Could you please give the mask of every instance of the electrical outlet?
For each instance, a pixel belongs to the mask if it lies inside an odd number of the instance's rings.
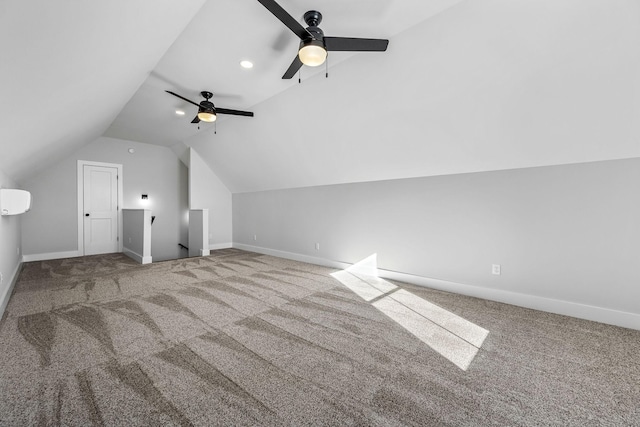
[[[492,267],[492,274],[495,275],[501,275],[501,265],[497,264],[493,264]]]
[[[257,235],[254,234],[253,239],[255,241],[257,241]]]
[[[320,249],[320,245],[319,243],[315,243],[315,248],[318,252]]]
[[[131,244],[132,243],[132,239],[130,236],[128,239],[128,243]]]
[[[0,273],[0,284],[4,283],[3,282],[3,275],[1,271]]]
[[[16,249],[16,254],[19,255],[20,255],[20,249],[18,246]]]

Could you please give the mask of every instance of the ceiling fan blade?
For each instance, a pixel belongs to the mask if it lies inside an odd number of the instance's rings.
[[[266,8],[277,18],[295,34],[302,40],[311,39],[315,39],[315,37],[308,31],[294,18],[279,5],[279,4],[272,0],[257,0]]]
[[[164,91],[166,92],[181,99],[199,107],[201,106],[199,104],[192,101],[182,96],[170,91],[166,90]]]
[[[199,116],[198,118],[197,114],[191,122],[192,123],[199,123],[200,121]]]
[[[385,39],[346,38],[345,37],[324,37],[324,40],[327,51],[386,51],[389,41]]]
[[[298,55],[296,55],[295,58],[288,69],[283,76],[282,79],[291,79],[298,71],[302,66],[303,64],[300,59]]]
[[[254,116],[254,113],[245,111],[236,110],[221,108],[216,107],[216,113],[223,114],[234,115],[252,117]]]

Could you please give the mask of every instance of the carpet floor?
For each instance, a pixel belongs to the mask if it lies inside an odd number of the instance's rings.
[[[211,256],[140,265],[120,254],[25,263],[0,326],[0,425],[155,425],[213,425],[300,426],[306,425],[527,426],[554,425],[561,426],[640,425],[640,332],[503,304],[234,249],[214,251]]]

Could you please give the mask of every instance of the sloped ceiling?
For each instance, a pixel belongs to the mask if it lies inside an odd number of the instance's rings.
[[[246,110],[296,85],[298,79],[282,80],[282,76],[297,53],[299,39],[256,0],[218,0],[207,2],[187,28],[175,42],[147,79],[106,132],[106,136],[168,146],[209,129],[213,126],[203,122],[199,126],[189,123],[197,113],[197,107],[164,92],[169,89],[198,103],[203,99],[199,93],[205,90],[214,93],[213,102],[219,107]],[[311,9],[319,8],[324,17],[320,25],[327,35],[354,37],[388,38],[460,2],[456,0],[407,1],[403,0],[278,0],[279,4],[302,23],[303,13]],[[355,55],[347,52],[333,52],[329,60],[330,68]],[[325,67],[312,68],[304,67],[301,74],[306,78],[323,71]],[[244,125],[250,125],[250,119],[226,116],[220,118]],[[255,64],[252,70],[241,69],[239,62],[248,58]],[[184,117],[176,116],[175,109],[181,109],[188,114]],[[365,65],[360,71],[369,73],[370,69]],[[369,58],[385,54],[368,53]]]
[[[166,51],[201,7],[206,0],[120,0],[98,1],[64,0],[3,0],[0,4],[0,80],[2,87],[0,98],[0,170],[18,180],[37,172],[37,170],[101,136],[150,73]]]
[[[464,2],[392,38],[387,54],[373,57],[362,53],[334,67],[328,79],[318,75],[255,107],[256,117],[250,121],[226,121],[218,126],[218,134],[208,131],[186,139],[186,144],[195,148],[233,192],[239,192],[561,164],[640,156],[640,23],[640,2],[591,0],[533,1],[485,0]]]
[[[296,53],[297,39],[257,1],[194,0],[177,2],[152,0],[94,2],[63,0],[9,0],[0,3],[0,76],[3,88],[0,100],[0,169],[18,180],[102,135],[167,146],[195,148],[232,192],[236,192],[535,166],[640,156],[640,49],[640,3],[636,0],[431,0],[279,0],[280,4],[298,19],[309,9],[319,8],[325,17],[321,26],[328,35],[390,38],[388,53],[331,54],[328,80],[321,69],[303,68],[303,84],[279,79]],[[168,88],[197,101],[200,90],[212,90],[216,106],[255,111],[256,118],[220,117],[215,134],[212,125],[192,126],[190,106],[163,92]],[[242,70],[237,63],[248,58],[256,64],[252,70]],[[175,108],[185,108],[189,117],[176,117]]]

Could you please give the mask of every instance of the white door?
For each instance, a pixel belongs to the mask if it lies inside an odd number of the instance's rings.
[[[114,167],[83,165],[83,213],[84,255],[88,255],[118,252],[118,169]]]

